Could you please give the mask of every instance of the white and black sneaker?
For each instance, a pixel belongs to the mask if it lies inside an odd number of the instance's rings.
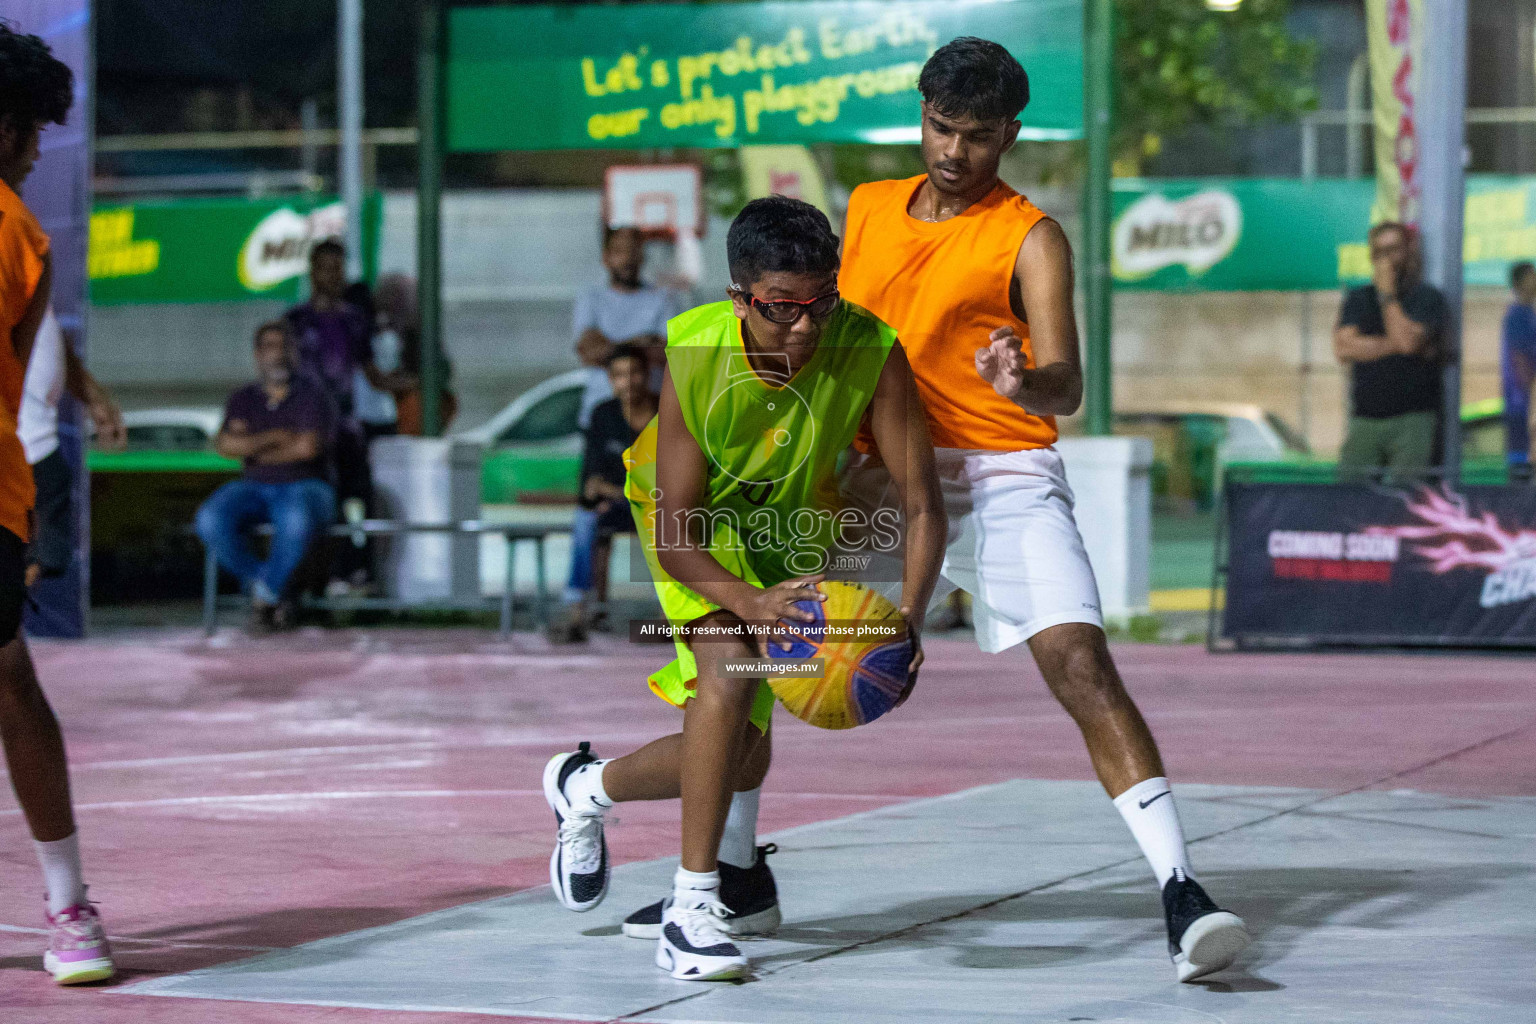
[[[740,868],[722,861],[717,864],[721,879],[720,900],[728,909],[723,922],[726,933],[734,937],[766,936],[773,934],[782,922],[774,878],[765,858],[779,850],[774,843],[757,847],[755,863],[751,868]],[[655,939],[661,937],[664,909],[670,901],[669,897],[640,909],[628,916],[622,924],[623,934],[632,938]]]
[[[1217,907],[1200,885],[1179,869],[1175,869],[1162,894],[1169,939],[1169,950],[1180,982],[1192,981],[1229,967],[1251,941],[1241,917]]]
[[[731,940],[724,927],[724,919],[729,912],[723,904],[706,896],[687,905],[679,905],[672,899],[666,900],[656,957],[656,965],[678,980],[701,981],[733,980],[745,976],[749,969],[748,960]]]
[[[543,788],[548,804],[555,813],[558,828],[556,845],[551,857],[550,872],[552,885],[559,902],[571,911],[584,912],[595,908],[606,895],[609,878],[609,864],[603,825],[602,809],[590,804],[586,807],[573,809],[564,791],[565,784],[573,772],[598,760],[590,752],[590,743],[582,742],[577,751],[558,754],[549,761],[543,773]]]

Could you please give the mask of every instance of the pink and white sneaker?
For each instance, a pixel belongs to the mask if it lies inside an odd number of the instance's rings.
[[[98,912],[88,902],[68,908],[56,915],[47,915],[50,928],[49,944],[44,956],[44,966],[59,986],[101,981],[111,978],[116,973],[109,946]]]

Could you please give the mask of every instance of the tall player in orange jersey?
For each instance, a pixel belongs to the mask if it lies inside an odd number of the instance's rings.
[[[972,595],[977,640],[992,653],[1027,642],[1051,691],[1080,727],[1097,774],[1150,863],[1162,891],[1170,948],[1180,981],[1227,968],[1249,941],[1242,920],[1216,906],[1191,876],[1182,830],[1155,741],[1120,679],[1107,647],[1095,579],[1073,517],[1073,500],[1057,450],[1055,416],[1076,412],[1084,392],[1073,303],[1072,253],[1061,227],[997,177],[1000,159],[1016,142],[1030,89],[1024,69],[1000,44],[962,37],[936,51],[921,73],[923,177],[862,185],[850,197],[840,291],[897,329],[927,409],[952,532],[943,575]],[[870,453],[849,477],[854,494],[879,494],[878,454]]]
[[[48,304],[52,272],[49,238],[18,196],[39,155],[39,138],[43,125],[64,122],[73,99],[73,73],[35,36],[16,33],[0,22],[0,734],[12,786],[31,831],[44,876],[50,938],[43,965],[60,985],[101,980],[114,974],[108,943],[95,910],[86,898],[70,797],[64,746],[58,723],[39,685],[20,626],[25,595],[25,555],[34,482],[17,431],[26,364]]]

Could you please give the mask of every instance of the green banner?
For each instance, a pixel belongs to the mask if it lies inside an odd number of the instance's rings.
[[[1082,133],[1083,0],[935,0],[928,2],[813,2],[526,6],[461,8],[450,11],[447,63],[447,139],[450,152],[592,148],[703,147],[824,142],[916,142],[920,116],[916,82],[923,63],[937,47],[963,34],[999,41],[1018,57],[1030,75],[1032,99],[1022,116],[1025,138],[1078,138]]]
[[[1230,291],[1327,289],[1369,281],[1370,267],[1366,241],[1376,189],[1375,179],[1321,179],[1311,182],[1294,179],[1127,179],[1114,182],[1113,272],[1118,289]],[[1536,177],[1476,175],[1467,177],[1465,279],[1468,286],[1506,286],[1512,262],[1536,259]]]
[[[91,214],[88,261],[91,303],[118,304],[227,301],[257,298],[296,301],[307,269],[308,251],[314,241],[345,235],[344,207],[333,197],[305,195],[259,199],[197,199],[97,205]],[[364,200],[363,227],[365,276],[371,281],[375,271],[382,203],[376,193]]]

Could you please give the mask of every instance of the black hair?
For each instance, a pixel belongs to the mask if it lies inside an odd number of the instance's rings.
[[[980,121],[1014,120],[1029,103],[1030,93],[1028,75],[1015,57],[1001,44],[976,37],[959,37],[935,51],[923,67],[918,84],[922,96],[939,114],[952,117],[968,116]]]
[[[279,333],[284,339],[285,343],[292,342],[292,335],[288,322],[282,318],[261,323],[255,330],[253,334],[253,346],[259,344],[261,337],[270,332]]]
[[[37,36],[17,32],[0,20],[0,126],[7,124],[25,135],[35,127],[50,123],[64,124],[73,102],[73,73],[67,65],[53,56],[49,47]]]
[[[727,239],[727,258],[732,281],[744,289],[770,271],[827,275],[836,272],[840,264],[837,239],[825,214],[807,202],[775,195],[754,200],[746,205],[730,226]]]
[[[346,255],[346,248],[342,241],[337,238],[332,237],[321,240],[312,246],[308,257],[312,261],[320,255],[329,253],[345,259]]]
[[[1516,262],[1511,268],[1510,273],[1510,284],[1511,288],[1518,288],[1523,277],[1528,274],[1536,273],[1536,264],[1526,261]]]
[[[640,227],[633,225],[610,226],[605,223],[603,229],[602,248],[605,253],[615,236],[623,232],[633,232],[643,243],[644,237],[644,232]]]
[[[627,342],[616,345],[604,360],[604,366],[609,368],[620,359],[630,358],[640,360],[642,364],[647,364],[646,352],[641,346]]]

